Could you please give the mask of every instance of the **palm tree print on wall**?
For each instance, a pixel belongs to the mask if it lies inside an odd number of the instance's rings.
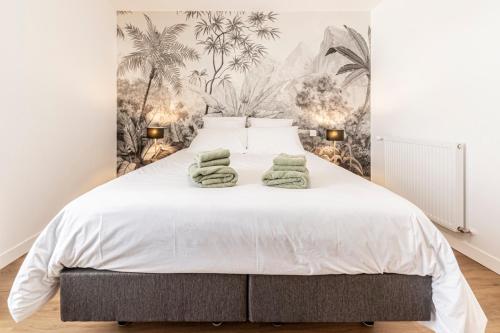
[[[131,106],[119,100],[118,124],[119,128],[118,135],[118,173],[125,173],[146,164],[152,150],[150,142],[145,143],[144,137],[146,128],[151,124],[146,119],[146,106],[152,84],[159,88],[168,85],[178,94],[182,89],[182,81],[179,68],[186,66],[185,61],[198,60],[199,56],[196,50],[181,43],[177,39],[180,33],[188,26],[184,24],[178,24],[166,27],[160,32],[152,22],[148,15],[144,15],[146,22],[146,31],[144,32],[134,25],[127,24],[125,30],[129,38],[133,41],[135,51],[123,57],[118,68],[118,75],[122,76],[126,71],[140,71],[147,79],[147,85],[141,105],[139,116],[130,110]],[[157,155],[165,156],[174,151],[168,145],[165,149],[161,149]],[[120,29],[118,25],[117,33],[120,38]],[[124,15],[122,11],[117,15]]]
[[[236,12],[186,11],[186,20],[192,19],[196,20],[195,29],[195,36],[207,55],[212,58],[212,72],[209,80],[204,80],[204,92],[212,96],[215,82],[222,84],[231,80],[230,71],[247,72],[253,65],[257,65],[266,53],[266,48],[255,40],[264,39],[274,39],[279,38],[279,30],[269,25],[277,20],[277,14],[273,12],[253,12],[248,15],[243,12]],[[207,69],[195,70],[192,74],[193,79],[201,80],[200,74],[207,74]],[[210,106],[207,102],[204,114],[209,114]],[[212,113],[221,112],[213,109]]]
[[[185,60],[198,60],[199,56],[196,50],[177,41],[177,36],[184,31],[187,25],[183,24],[177,24],[166,28],[160,33],[153,24],[149,16],[144,15],[147,23],[147,28],[146,32],[142,32],[139,28],[129,24],[125,28],[129,36],[134,42],[135,51],[124,57],[119,66],[118,73],[120,74],[127,70],[139,70],[148,77],[148,82],[141,109],[141,118],[144,118],[147,100],[152,82],[158,87],[162,87],[166,83],[170,85],[176,93],[180,93],[182,86],[179,67],[185,67]]]
[[[348,59],[353,62],[343,66],[337,71],[337,75],[340,75],[349,73],[345,78],[343,84],[344,88],[346,88],[356,80],[364,76],[366,76],[368,80],[367,91],[363,109],[367,109],[370,100],[371,62],[370,47],[360,33],[353,29],[345,25],[344,26],[354,41],[359,54],[344,46],[330,47],[326,53],[326,56],[337,52]],[[368,32],[369,40],[370,38],[371,32],[369,28]]]
[[[362,176],[366,174],[368,170],[364,170],[363,166],[353,154],[353,146],[365,148],[365,151],[369,150],[369,137],[359,137],[358,133],[362,132],[359,127],[363,122],[369,110],[370,97],[371,65],[371,60],[370,47],[361,34],[351,27],[344,25],[344,27],[353,41],[357,52],[348,47],[341,45],[330,47],[324,56],[339,54],[352,62],[344,65],[337,70],[336,75],[346,75],[342,84],[342,88],[346,89],[354,82],[364,77],[367,77],[367,83],[365,99],[363,107],[353,112],[346,122],[345,125],[347,131],[353,133],[348,138],[346,142],[335,147],[331,146],[316,148],[316,153],[326,159],[345,167]],[[368,27],[368,39],[370,40],[371,31]],[[364,158],[367,159],[366,153]]]
[[[369,16],[358,13],[350,15],[347,21],[337,14],[332,21],[331,13],[312,13],[236,12],[178,11],[145,13],[133,12],[117,13],[118,71],[118,149],[117,174],[121,175],[169,155],[180,149],[187,148],[203,124],[202,117],[207,115],[277,118],[292,118],[301,131],[301,140],[305,149],[364,177],[369,177],[370,171],[370,67],[369,32],[366,37],[357,31],[369,31]],[[324,139],[325,128],[345,128],[346,140],[333,145]],[[159,126],[165,128],[165,137],[155,145],[144,136],[146,126]],[[310,129],[319,130],[319,137],[308,136]]]
[[[125,34],[122,27],[121,26],[117,24],[117,32],[116,30],[117,36],[118,38],[123,39],[125,38]],[[132,13],[131,11],[117,11],[117,16],[124,15]]]

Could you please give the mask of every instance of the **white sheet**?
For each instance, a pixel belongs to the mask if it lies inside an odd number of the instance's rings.
[[[37,239],[21,268],[12,288],[8,302],[11,313],[16,322],[26,318],[50,299],[57,290],[59,273],[63,267],[88,267],[118,271],[163,273],[174,272],[257,274],[290,274],[305,275],[322,274],[395,273],[433,276],[433,300],[436,309],[432,321],[426,324],[439,333],[479,333],[485,331],[486,317],[459,269],[451,249],[442,235],[418,208],[395,194],[311,154],[307,154],[312,187],[306,190],[279,189],[261,186],[260,176],[271,165],[272,155],[231,155],[231,165],[240,173],[237,187],[218,189],[201,189],[190,184],[187,177],[187,167],[194,157],[192,153],[181,151],[169,157],[98,187],[70,203],[54,218]]]

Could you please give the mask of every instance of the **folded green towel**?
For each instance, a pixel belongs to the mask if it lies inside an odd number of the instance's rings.
[[[205,167],[214,166],[229,166],[230,164],[230,159],[228,158],[220,158],[222,159],[217,159],[209,161],[203,162],[197,162],[197,166],[201,168]]]
[[[201,187],[207,188],[228,187],[235,186],[237,182],[238,178],[237,172],[233,168],[226,166],[220,166],[198,167],[197,163],[192,163],[189,168],[189,174],[191,178],[195,183]]]
[[[206,162],[219,159],[229,158],[230,156],[230,150],[226,149],[219,148],[214,150],[201,152],[197,154],[195,159],[197,163]]]
[[[292,171],[303,172],[307,172],[307,168],[303,166],[297,166],[289,165],[291,166],[283,165],[273,165],[272,170],[275,171]]]
[[[289,166],[305,166],[306,164],[306,159],[304,155],[295,155],[283,154],[283,153],[275,157],[273,161],[274,165]]]
[[[293,189],[304,189],[309,187],[309,172],[287,171],[273,171],[271,167],[263,176],[262,179],[264,185],[269,186],[284,188]]]

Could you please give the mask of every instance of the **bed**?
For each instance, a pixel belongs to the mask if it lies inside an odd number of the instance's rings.
[[[311,188],[304,190],[290,190],[261,186],[261,174],[271,165],[273,156],[264,154],[231,154],[231,166],[239,172],[238,185],[232,188],[200,189],[188,183],[186,170],[193,157],[193,152],[182,150],[172,155],[96,188],[68,204],[41,233],[20,269],[9,296],[9,309],[16,322],[25,319],[48,301],[61,285],[61,314],[63,320],[180,321],[332,322],[339,321],[419,320],[437,332],[484,332],[486,319],[475,297],[460,271],[451,249],[442,235],[417,207],[389,191],[309,153],[307,158],[311,176]]]

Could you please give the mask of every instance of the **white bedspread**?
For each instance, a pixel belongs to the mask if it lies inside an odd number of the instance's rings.
[[[238,171],[240,178],[236,188],[202,189],[189,184],[186,170],[194,155],[186,151],[180,151],[167,158],[98,187],[70,203],[54,218],[37,239],[18,273],[8,300],[10,312],[16,321],[22,320],[37,310],[57,292],[60,271],[64,267],[83,267],[132,272],[175,273],[185,272],[210,273],[319,275],[326,274],[392,273],[433,276],[433,299],[435,310],[432,321],[426,324],[437,332],[456,333],[479,333],[485,331],[486,317],[459,269],[451,249],[444,237],[417,207],[389,191],[311,154],[307,154],[312,186],[306,190],[291,190],[261,186],[260,176],[271,166],[273,156],[231,155],[231,166]]]

